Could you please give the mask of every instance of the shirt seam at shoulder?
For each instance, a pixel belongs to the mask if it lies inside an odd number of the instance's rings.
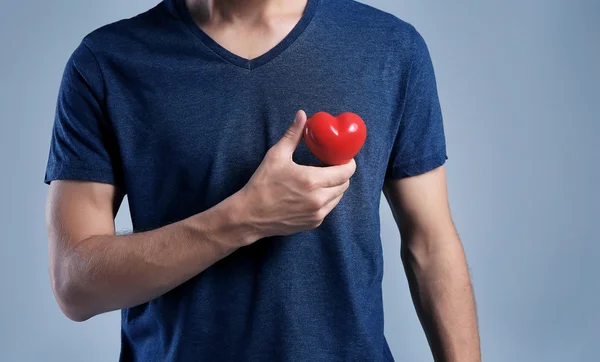
[[[82,43],[89,52],[94,60],[97,66],[100,76],[102,79],[102,95],[103,103],[105,102],[106,94],[106,82],[105,78],[104,73],[97,58],[97,57],[88,44],[85,40],[85,38],[82,42]]]

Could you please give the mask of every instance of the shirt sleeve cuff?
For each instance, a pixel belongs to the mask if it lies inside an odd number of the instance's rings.
[[[103,183],[115,185],[118,185],[116,178],[111,170],[95,169],[90,169],[78,167],[49,167],[46,171],[44,181],[44,183],[48,184],[52,181],[57,180],[69,180],[86,181]]]
[[[401,179],[407,177],[419,175],[427,172],[444,165],[448,158],[446,152],[440,152],[407,162],[402,162],[391,166],[386,173],[386,178],[391,179]]]

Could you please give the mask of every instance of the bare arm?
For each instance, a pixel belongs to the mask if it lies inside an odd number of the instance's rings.
[[[453,224],[448,203],[445,170],[445,166],[441,167],[421,175],[397,180],[387,180],[384,186],[384,193],[390,205],[402,237],[401,253],[415,307],[433,353],[436,362],[477,362],[481,361],[478,329],[475,302],[463,247]]]
[[[255,240],[248,226],[243,224],[234,196],[210,210],[173,224],[152,231],[116,236],[114,227],[115,205],[120,202],[121,197],[114,186],[105,184],[73,181],[55,181],[51,183],[47,207],[48,232],[50,241],[49,258],[52,286],[61,309],[71,320],[82,321],[100,313],[138,305],[161,295],[192,277],[235,250],[239,246]]]
[[[123,197],[117,188],[107,184],[73,181],[51,181],[47,205],[47,226],[49,238],[49,263],[53,291],[64,314],[74,321],[82,321],[101,313],[142,304],[165,293],[200,273],[213,264],[238,249],[265,237],[276,235],[287,235],[317,227],[341,199],[356,168],[354,160],[345,165],[322,168],[297,165],[292,161],[292,155],[302,137],[306,116],[304,112],[298,112],[297,119],[280,142],[271,148],[257,170],[244,188],[207,211],[155,230],[127,235],[115,235],[114,218]]]

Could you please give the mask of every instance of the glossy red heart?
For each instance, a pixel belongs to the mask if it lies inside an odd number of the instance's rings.
[[[308,119],[306,125],[304,135],[304,141],[311,152],[322,162],[328,165],[340,165],[348,162],[358,154],[366,139],[367,132],[365,123],[357,114],[350,112],[345,112],[335,117],[326,112],[317,112]]]

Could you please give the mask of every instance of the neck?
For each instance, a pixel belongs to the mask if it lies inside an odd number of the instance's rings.
[[[195,20],[201,23],[230,22],[238,22],[251,23],[260,22],[274,16],[283,16],[291,14],[302,13],[306,6],[308,0],[185,0],[187,6]]]

